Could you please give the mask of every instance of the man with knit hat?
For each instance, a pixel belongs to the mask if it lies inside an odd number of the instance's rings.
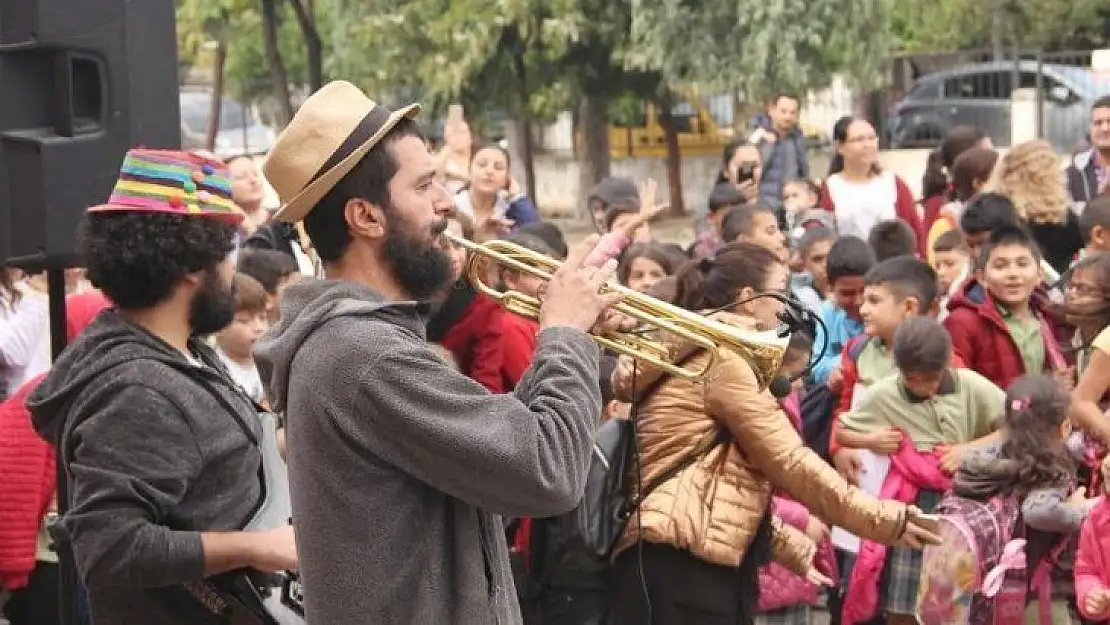
[[[418,104],[392,111],[372,101],[350,83],[332,82],[311,96],[279,137],[264,168],[284,204],[275,219],[303,222],[328,279],[305,279],[285,289],[280,322],[256,347],[256,358],[275,407],[289,416],[290,483],[308,622],[326,624],[520,624],[501,516],[550,516],[572,510],[582,495],[591,449],[591,437],[601,411],[597,345],[586,332],[616,299],[598,290],[614,274],[614,262],[599,268],[582,267],[596,237],[573,249],[546,288],[533,364],[513,394],[494,395],[443,362],[425,342],[426,301],[451,283],[450,260],[441,240],[453,202],[436,180],[436,166],[414,121]]]
[[[211,588],[201,581],[217,574],[245,569],[274,572],[297,568],[294,538],[289,525],[265,531],[243,531],[264,503],[278,502],[287,492],[262,487],[262,459],[272,451],[273,431],[223,370],[215,353],[199,338],[224,328],[233,318],[234,240],[242,214],[233,206],[226,165],[193,153],[132,149],[125,158],[114,191],[106,204],[90,208],[80,229],[79,246],[91,280],[114,305],[98,316],[60,357],[27,402],[36,430],[57,447],[69,481],[69,508],[61,522],[61,539],[69,541],[87,596],[93,625],[191,625],[218,622],[198,594]]]

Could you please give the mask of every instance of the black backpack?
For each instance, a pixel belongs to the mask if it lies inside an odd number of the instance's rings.
[[[628,484],[628,477],[632,469],[637,467],[639,459],[636,431],[636,415],[634,410],[628,419],[612,419],[602,424],[595,433],[592,454],[583,497],[577,508],[554,519],[563,552],[562,563],[586,571],[607,568],[615,544],[631,515],[651,492],[672,478],[719,442],[727,440],[727,430],[720,428],[709,447],[703,445],[681,458],[665,471],[637,490],[636,484]],[[645,400],[670,377],[663,375],[637,397],[637,403]],[[674,363],[680,366],[695,356],[700,349]]]

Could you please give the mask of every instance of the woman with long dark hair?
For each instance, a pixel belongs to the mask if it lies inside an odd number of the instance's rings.
[[[715,184],[730,184],[742,194],[746,202],[757,201],[759,185],[762,179],[763,165],[758,148],[742,137],[733,138],[724,148],[720,170]]]
[[[724,197],[729,194],[739,195],[739,199],[732,202],[737,205],[757,202],[759,198],[759,188],[763,174],[763,164],[761,155],[757,146],[751,143],[744,137],[734,137],[723,149],[718,175],[709,196],[709,204],[700,208],[695,221],[696,248],[700,251],[716,249],[720,242],[716,231],[720,224],[713,224],[710,215],[715,210],[714,197]]]
[[[973,148],[993,148],[992,142],[982,129],[968,125],[960,125],[949,129],[940,145],[929,153],[922,182],[922,203],[924,210],[923,222],[926,230],[930,228],[944,206],[955,199],[953,185],[953,169],[957,158],[965,152]]]
[[[829,175],[824,184],[819,204],[823,208],[835,213],[839,235],[851,235],[866,240],[873,226],[881,221],[900,219],[908,224],[915,233],[919,255],[924,255],[924,232],[912,192],[901,177],[880,167],[878,160],[878,138],[872,125],[864,119],[848,116],[839,119],[833,127],[833,137],[836,153],[830,164]]]
[[[664,474],[670,475],[639,503],[616,546],[613,624],[618,625],[654,625],[749,622],[757,607],[759,567],[772,558],[813,582],[824,579],[813,570],[814,544],[799,531],[772,520],[769,510],[773,488],[779,487],[819,517],[859,535],[892,544],[919,546],[931,535],[914,522],[905,504],[877,500],[852,487],[805,445],[771,393],[759,386],[753,365],[738,354],[724,349],[708,380],[696,382],[666,376],[658,369],[624,359],[613,376],[614,392],[622,401],[635,401],[640,461],[631,478],[635,484],[650,484]],[[748,332],[776,329],[784,305],[776,297],[786,292],[789,269],[774,253],[753,244],[739,243],[728,246],[714,256],[687,263],[676,275],[676,304]],[[708,355],[680,342],[672,344],[674,354],[696,368],[708,363]]]
[[[496,144],[486,144],[475,148],[471,153],[469,174],[470,178],[466,186],[454,196],[456,210],[472,219],[475,226],[475,240],[480,242],[516,231],[520,226],[540,220],[539,212],[532,200],[519,189],[511,175],[511,157],[506,149]]]
[[[959,221],[967,202],[986,184],[999,158],[998,152],[991,148],[973,147],[960,155],[948,171],[951,180],[950,189],[946,197],[952,198],[941,209],[932,224],[927,230],[927,251],[931,263],[933,259],[933,249],[935,241],[945,232],[959,228]]]

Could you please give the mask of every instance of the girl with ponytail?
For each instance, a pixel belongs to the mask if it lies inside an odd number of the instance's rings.
[[[1021,506],[1020,523],[1024,524],[1026,568],[1032,572],[1045,557],[1052,557],[1051,623],[1081,623],[1070,606],[1074,593],[1071,567],[1074,561],[1076,536],[1097,499],[1087,499],[1085,490],[1076,484],[1077,463],[1066,442],[1071,431],[1071,423],[1067,417],[1070,400],[1068,393],[1051,376],[1027,375],[1014,380],[1006,394],[1000,442],[996,445],[971,451],[965,455],[953,481],[953,492],[958,496],[985,502],[995,497],[1014,497]],[[1029,602],[1024,622],[1036,622],[1038,601]]]
[[[927,248],[930,264],[935,260],[934,245],[942,234],[959,228],[959,221],[967,203],[987,182],[999,158],[998,153],[992,148],[974,147],[963,152],[947,170],[950,180],[948,195],[951,199],[941,209],[927,231]]]
[[[829,175],[824,184],[819,205],[826,210],[835,213],[838,231],[841,236],[850,235],[866,240],[872,227],[881,221],[900,219],[907,223],[915,233],[918,254],[924,256],[925,235],[912,192],[900,177],[880,168],[878,160],[878,141],[875,129],[864,119],[847,116],[838,120],[832,129],[836,153],[830,164]]]
[[[932,537],[909,516],[905,505],[878,500],[854,488],[804,444],[791,421],[748,360],[738,352],[724,347],[705,380],[693,381],[667,376],[659,369],[623,358],[613,377],[613,393],[620,401],[634,402],[639,460],[634,470],[647,493],[633,510],[614,551],[613,625],[665,625],[698,622],[747,623],[759,609],[759,568],[772,559],[811,583],[830,585],[828,576],[814,568],[815,544],[798,529],[771,516],[772,493],[776,487],[826,522],[889,544],[917,544]],[[777,329],[788,281],[788,268],[773,252],[751,243],[735,243],[708,257],[687,263],[676,273],[675,304],[756,337],[756,331]],[[694,369],[709,365],[709,355],[675,337],[667,337],[671,355]],[[761,376],[778,374],[761,369],[769,364],[759,363]]]
[[[922,182],[922,190],[924,214],[923,222],[927,231],[932,225],[943,207],[947,204],[957,199],[953,185],[953,170],[957,158],[966,151],[976,147],[992,149],[991,139],[978,127],[967,125],[959,125],[948,130],[941,144],[929,154]]]

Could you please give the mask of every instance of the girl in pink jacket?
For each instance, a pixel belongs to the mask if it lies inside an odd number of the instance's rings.
[[[1110,504],[1104,495],[1097,505],[1092,509],[1082,527],[1075,566],[1075,584],[1076,598],[1081,615],[1086,619],[1099,622],[1110,622]],[[1102,461],[1101,469],[1104,485],[1110,485],[1110,456]]]

